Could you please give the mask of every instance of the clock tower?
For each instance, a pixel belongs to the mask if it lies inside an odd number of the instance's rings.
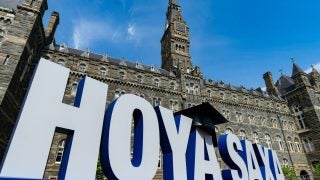
[[[185,21],[182,16],[181,8],[178,4],[178,0],[170,0],[169,2],[168,9],[166,15],[166,20],[165,31],[161,41],[162,68],[172,72],[176,74],[187,73],[192,73],[195,71],[192,65],[190,53],[190,46],[189,29]]]

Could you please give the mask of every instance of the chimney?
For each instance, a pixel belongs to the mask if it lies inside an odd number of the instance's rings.
[[[272,73],[270,72],[266,72],[263,76],[265,83],[267,92],[270,94],[272,94],[276,96],[280,96],[280,94],[273,81]]]
[[[52,43],[56,29],[59,23],[59,14],[56,12],[52,12],[49,23],[48,25],[45,33],[46,37],[46,45],[48,45]]]

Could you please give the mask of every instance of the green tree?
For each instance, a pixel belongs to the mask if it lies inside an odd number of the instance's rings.
[[[287,180],[297,180],[298,178],[296,175],[296,173],[293,167],[283,167],[282,170],[284,175]]]
[[[319,177],[320,177],[320,163],[318,163],[314,165],[314,176]]]
[[[100,160],[100,156],[97,164],[96,176],[96,180],[103,180],[104,175]]]

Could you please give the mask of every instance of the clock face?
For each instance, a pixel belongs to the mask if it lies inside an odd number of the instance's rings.
[[[186,32],[186,26],[184,24],[180,23],[176,23],[176,30],[184,33]]]

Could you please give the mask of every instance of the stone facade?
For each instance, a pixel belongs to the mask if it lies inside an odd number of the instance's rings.
[[[77,89],[78,82],[86,76],[96,79],[109,85],[109,89],[106,101],[108,105],[116,98],[126,93],[135,94],[144,98],[155,106],[160,105],[176,111],[182,110],[204,102],[209,102],[225,116],[231,122],[216,127],[217,134],[233,133],[244,139],[275,149],[283,166],[294,166],[298,177],[301,172],[308,173],[312,179],[312,165],[320,160],[319,124],[320,110],[320,80],[319,73],[315,70],[310,74],[306,74],[294,63],[293,76],[289,77],[284,75],[274,84],[270,71],[264,75],[267,91],[265,92],[260,89],[248,89],[208,79],[204,79],[199,67],[193,67],[189,50],[190,46],[189,29],[181,13],[181,9],[176,0],[170,0],[166,17],[167,17],[166,28],[161,40],[162,68],[144,65],[139,62],[133,62],[66,47],[65,45],[56,45],[53,39],[55,30],[59,22],[59,16],[57,12],[53,12],[48,26],[45,30],[42,23],[42,16],[47,7],[47,0],[26,0],[22,5],[18,5],[16,10],[0,8],[0,125],[0,136],[1,160],[8,141],[35,66],[41,57],[71,69],[70,75],[63,102],[72,106]],[[57,132],[54,139],[44,178],[56,179],[59,165],[63,152],[65,135]],[[155,179],[162,179],[161,161],[159,162],[159,170]],[[221,161],[221,166],[226,167]]]

